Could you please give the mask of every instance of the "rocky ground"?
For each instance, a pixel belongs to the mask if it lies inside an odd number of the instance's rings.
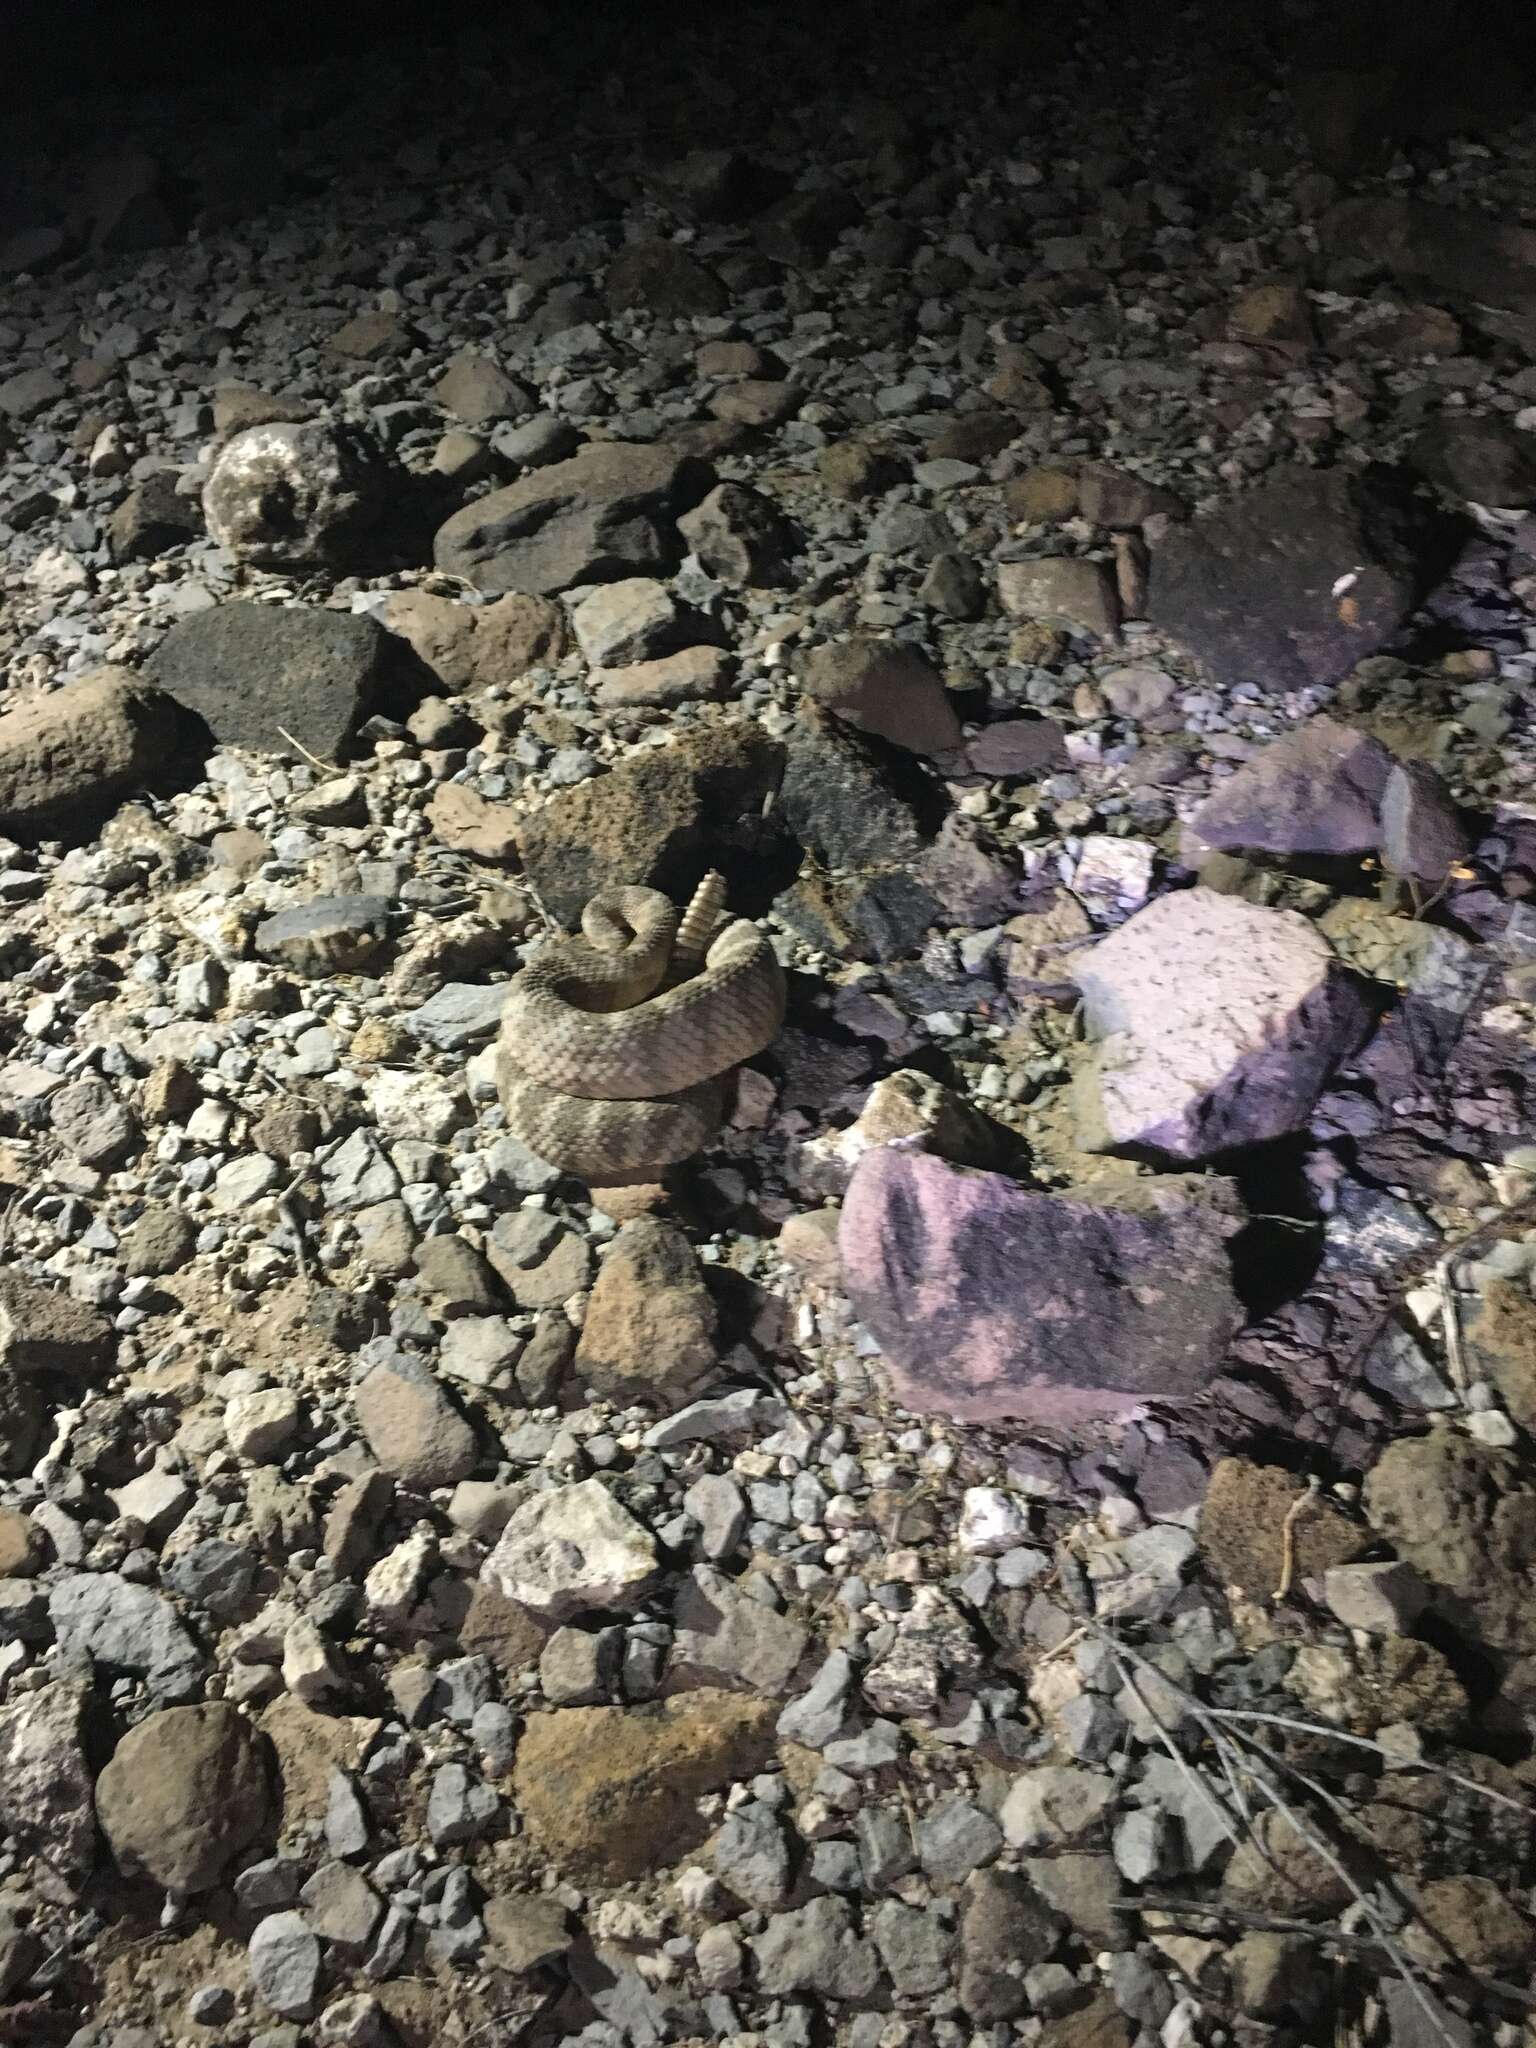
[[[1043,2048],[1523,2043],[1531,2028],[1536,1600],[1536,224],[1536,126],[1493,123],[1491,66],[1300,78],[1264,34],[1178,38],[1082,12],[1075,41],[979,8],[958,37],[911,8],[903,83],[870,75],[869,25],[754,19],[747,64],[711,30],[520,52],[487,36],[291,71],[266,111],[231,83],[75,111],[133,148],[29,158],[0,251],[0,853],[0,2041],[90,2047],[727,2043],[727,2048]],[[785,1032],[740,1075],[722,1142],[661,1186],[589,1191],[507,1133],[492,1069],[499,1009],[524,951],[612,881],[686,892],[713,865],[790,970]]]

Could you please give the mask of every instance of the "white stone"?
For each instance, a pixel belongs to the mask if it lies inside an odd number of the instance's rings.
[[[266,1462],[278,1458],[291,1442],[298,1428],[300,1417],[300,1403],[292,1392],[281,1387],[236,1395],[226,1406],[224,1420],[226,1439],[237,1455],[258,1462]]]
[[[514,1511],[481,1575],[511,1599],[555,1620],[589,1610],[626,1605],[654,1577],[659,1559],[650,1533],[594,1478],[537,1495]]]
[[[1027,1540],[1030,1533],[1028,1512],[1024,1502],[1002,1489],[991,1487],[973,1487],[964,1491],[957,1537],[958,1548],[969,1555],[988,1556],[999,1555]]]

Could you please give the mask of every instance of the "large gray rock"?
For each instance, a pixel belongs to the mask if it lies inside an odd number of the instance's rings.
[[[130,671],[110,667],[96,670],[56,692],[37,697],[0,716],[0,832],[25,840],[92,829],[112,802],[137,786],[175,749],[176,713],[166,697],[145,687]]]
[[[201,719],[219,744],[289,752],[287,735],[315,756],[333,760],[370,709],[386,663],[391,639],[376,621],[313,607],[282,607],[241,601],[223,604],[179,621],[166,636],[149,665],[150,677],[165,693]]]
[[[232,435],[220,452],[204,490],[204,512],[210,536],[240,562],[271,568],[318,565],[334,569],[363,568],[390,501],[392,473],[376,443],[358,428],[319,421],[256,424]]]
[[[1345,470],[1283,469],[1241,497],[1169,532],[1153,556],[1148,616],[1156,627],[1189,650],[1220,685],[1253,684],[1274,692],[1335,684],[1389,639],[1414,603],[1412,565],[1375,515],[1362,486]]]
[[[1085,954],[1074,956],[1072,974],[1083,994],[1085,1027],[1093,1047],[1074,1088],[1080,1140],[1090,1151],[1132,1147],[1190,1163],[1280,1137],[1302,1128],[1333,1070],[1359,1045],[1369,1022],[1366,998],[1313,924],[1296,912],[1274,910],[1198,887],[1159,898]]]
[[[1002,1175],[958,1168],[933,1155],[886,1146],[867,1152],[856,1167],[843,1207],[839,1238],[844,1287],[860,1320],[878,1344],[905,1407],[976,1422],[1010,1419],[1066,1424],[1124,1413],[1147,1401],[1189,1399],[1205,1390],[1242,1320],[1225,1246],[1244,1218],[1232,1183],[1212,1177],[1162,1176],[1129,1184],[1109,1200],[1097,1192],[1038,1192]]]
[[[81,1572],[68,1573],[51,1587],[48,1610],[60,1645],[67,1651],[83,1651],[96,1663],[141,1677],[152,1692],[167,1702],[185,1698],[201,1685],[207,1662],[164,1596],[110,1572]]]
[[[204,1705],[174,1707],[151,1715],[128,1731],[96,1783],[96,1803],[101,1826],[121,1870],[129,1876],[144,1875],[169,1892],[184,1895],[208,1890],[219,1882],[228,1863],[260,1833],[268,1814],[267,1771],[251,1724],[231,1703],[216,1701]]]
[[[459,510],[437,532],[433,554],[438,567],[467,578],[478,589],[494,596],[511,591],[550,596],[577,585],[668,572],[681,559],[682,545],[675,528],[676,517],[701,499],[714,480],[707,465],[660,444],[592,443],[567,460],[539,470]]]

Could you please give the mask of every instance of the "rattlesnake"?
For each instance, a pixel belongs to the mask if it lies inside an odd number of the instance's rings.
[[[705,877],[683,916],[663,893],[648,887],[603,889],[582,911],[582,936],[554,939],[514,978],[502,1016],[496,1061],[497,1083],[510,1130],[538,1155],[575,1176],[598,1183],[637,1179],[693,1153],[709,1141],[723,1120],[730,1069],[770,1044],[783,1022],[786,994],[783,971],[760,927],[724,912],[725,884],[713,871]]]

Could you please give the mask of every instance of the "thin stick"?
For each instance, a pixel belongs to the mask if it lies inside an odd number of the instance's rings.
[[[1293,1581],[1295,1562],[1295,1525],[1300,1516],[1316,1503],[1319,1489],[1319,1480],[1315,1474],[1308,1477],[1306,1490],[1293,1501],[1286,1514],[1282,1526],[1282,1562],[1281,1577],[1272,1601],[1277,1604],[1289,1597]]]
[[[283,727],[275,726],[278,735],[301,755],[324,774],[331,775],[335,774],[335,764],[329,764],[320,759]]]

